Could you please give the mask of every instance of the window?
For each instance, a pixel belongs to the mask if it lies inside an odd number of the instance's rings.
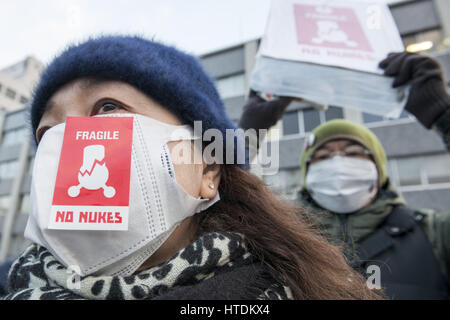
[[[8,209],[10,205],[10,196],[8,195],[6,196],[0,196],[0,214],[5,213]]]
[[[7,88],[5,95],[10,98],[13,99],[15,99],[16,95],[16,92],[14,90]]]
[[[445,38],[442,30],[438,29],[429,30],[406,36],[402,38],[405,48],[412,44],[427,41],[432,41],[433,45],[428,51],[437,51],[445,49],[444,38]]]
[[[15,175],[17,170],[18,162],[17,160],[12,160],[14,161],[8,161],[0,163],[0,180],[9,179],[15,178],[14,177]]]
[[[325,111],[325,117],[326,121],[329,121],[335,119],[342,119],[343,117],[343,112],[342,108],[331,106]]]
[[[219,93],[222,99],[245,95],[246,93],[245,74],[239,74],[216,80],[216,85]]]
[[[399,184],[402,186],[414,185],[418,185],[422,184],[420,170],[421,163],[420,158],[409,158],[405,159],[398,159],[397,162],[399,180]]]
[[[431,184],[438,183],[446,183],[450,182],[450,154],[445,154],[443,155],[438,155],[432,156],[430,160],[424,160],[422,164],[422,169],[427,180],[427,183]]]
[[[20,144],[26,139],[29,132],[27,128],[19,128],[21,129],[16,129],[8,131],[5,132],[2,141],[2,145],[7,146],[15,145],[16,144]]]
[[[15,112],[9,113],[7,114],[5,120],[6,122],[19,123],[25,123],[27,120],[27,112],[24,110],[20,110]]]
[[[433,155],[427,156],[396,159],[389,159],[388,172],[389,176],[394,183],[401,186],[423,185],[445,183],[450,183],[450,154],[441,154],[437,155]]]
[[[404,36],[402,37],[402,41],[404,45],[405,48],[411,44],[412,44],[417,42],[414,34],[412,35]]]
[[[398,120],[381,116],[367,113],[363,112],[362,115],[364,124],[365,123],[371,123],[383,121]],[[402,110],[402,111],[398,119],[413,119],[414,117],[408,112],[406,110]]]
[[[312,108],[303,109],[288,113],[285,114],[282,119],[283,133],[284,136],[289,135],[300,134],[304,134],[311,131],[319,125],[327,121],[335,119],[343,119],[343,112],[342,108],[331,106],[329,106],[327,110],[320,110]]]
[[[289,112],[291,113],[286,113],[283,117],[282,121],[283,127],[283,135],[289,135],[296,134],[300,133],[299,122],[298,116],[298,112]]]
[[[23,96],[21,96],[20,99],[20,103],[22,104],[26,104],[29,100],[29,99]]]
[[[384,118],[384,117],[367,113],[362,113],[363,118],[363,122],[366,123],[370,123],[382,121],[386,120]]]
[[[321,123],[320,118],[319,110],[313,109],[307,109],[303,111],[303,117],[305,132],[309,132],[311,131]]]

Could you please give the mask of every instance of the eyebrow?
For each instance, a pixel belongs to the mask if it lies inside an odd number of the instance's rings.
[[[90,77],[88,78],[84,78],[82,82],[81,81],[79,85],[80,89],[85,90],[91,90],[96,88],[103,83],[107,81],[108,80],[103,78],[97,77]],[[42,113],[49,112],[54,108],[55,108],[57,104],[52,100],[49,100],[46,104]],[[55,92],[59,90],[59,89],[55,91]]]
[[[97,77],[89,77],[89,78],[82,79],[84,80],[80,83],[80,88],[83,90],[90,90],[94,89],[108,80],[103,78]]]
[[[43,113],[48,112],[46,111],[51,111],[51,109],[53,109],[56,105],[56,104],[53,100],[49,100],[46,104],[44,108]]]
[[[354,145],[361,146],[361,144],[355,141],[349,141],[343,146],[344,148]],[[330,151],[330,150],[326,145],[326,144],[322,146],[317,149],[316,152],[322,150],[326,150]]]

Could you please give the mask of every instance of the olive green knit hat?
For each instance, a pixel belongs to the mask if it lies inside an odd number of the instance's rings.
[[[387,162],[387,158],[383,148],[380,142],[373,132],[361,125],[342,119],[338,119],[329,121],[315,128],[306,139],[305,143],[305,147],[301,157],[301,171],[303,182],[305,186],[308,163],[311,156],[320,146],[332,140],[339,139],[349,139],[357,142],[361,144],[371,152],[378,170],[379,180],[379,187],[382,187],[385,183],[387,179],[387,174],[386,170]]]

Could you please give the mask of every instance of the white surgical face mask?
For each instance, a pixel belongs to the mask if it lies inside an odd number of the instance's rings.
[[[311,196],[318,205],[332,212],[343,214],[352,213],[364,207],[375,195],[377,191],[377,187],[378,175],[376,166],[372,161],[347,157],[336,156],[332,158],[309,165],[308,172],[306,178],[306,188]]]
[[[158,249],[184,219],[206,209],[220,199],[218,194],[214,199],[196,199],[189,194],[177,183],[167,145],[167,141],[194,140],[193,130],[188,126],[173,126],[144,116],[132,114],[116,114],[98,117],[133,117],[129,197],[128,220],[127,230],[57,230],[49,228],[53,197],[66,124],[55,125],[45,133],[37,149],[32,177],[30,201],[31,205],[29,218],[25,232],[25,237],[45,247],[62,263],[82,275],[130,275]],[[103,182],[105,197],[112,197],[118,188],[107,181],[108,171],[103,168],[109,164],[105,163],[96,168],[95,164],[90,174],[105,178]],[[83,170],[95,160],[102,161],[103,151],[98,148],[83,157]],[[95,189],[89,181],[82,180],[79,174],[80,186],[84,185],[82,192],[89,192],[88,188]],[[80,191],[73,189],[69,193],[73,198]]]

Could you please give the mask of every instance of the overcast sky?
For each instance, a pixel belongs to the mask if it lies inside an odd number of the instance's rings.
[[[0,0],[0,69],[31,55],[46,63],[68,44],[94,35],[115,33],[126,34],[138,34],[168,43],[195,54],[203,54],[241,42],[259,37],[263,34],[271,0],[37,0]],[[382,2],[387,0],[377,0]]]

